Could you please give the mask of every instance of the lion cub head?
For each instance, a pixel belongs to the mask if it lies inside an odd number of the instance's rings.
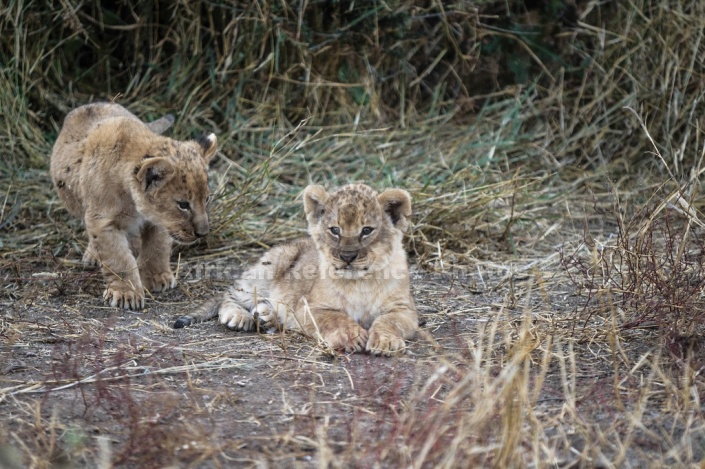
[[[403,260],[405,266],[406,259],[401,243],[403,232],[407,229],[411,212],[411,199],[409,194],[401,189],[389,189],[379,194],[374,189],[362,184],[352,184],[343,187],[329,194],[321,185],[309,185],[304,192],[304,206],[310,234],[320,253],[324,268],[333,270],[337,276],[347,278],[362,278],[370,273],[384,270],[395,260]]]
[[[143,152],[142,160],[134,169],[134,178],[132,190],[136,208],[143,217],[153,223],[165,227],[173,239],[179,243],[190,243],[208,234],[209,226],[207,207],[211,197],[208,185],[207,167],[209,162],[215,154],[217,146],[217,138],[213,133],[196,141],[178,141],[161,137],[151,140],[148,145],[139,149]]]

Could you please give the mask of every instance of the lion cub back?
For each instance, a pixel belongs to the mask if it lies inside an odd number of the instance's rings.
[[[148,134],[161,134],[171,126],[174,120],[173,115],[167,115],[148,124],[143,122],[133,114],[120,105],[108,103],[94,103],[82,106],[70,112],[66,117],[60,133],[55,143],[51,156],[50,171],[52,179],[60,195],[70,213],[74,216],[79,217],[83,215],[83,206],[81,190],[81,167],[91,155],[86,155],[86,143],[90,135],[100,125],[117,119],[128,120],[132,125]]]

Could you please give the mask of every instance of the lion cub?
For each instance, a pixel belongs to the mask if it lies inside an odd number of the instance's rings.
[[[145,290],[156,292],[175,287],[175,279],[169,264],[172,239],[180,243],[190,243],[210,232],[206,207],[210,197],[206,166],[216,152],[217,140],[214,134],[196,141],[182,142],[158,135],[169,127],[174,119],[168,116],[147,125],[120,105],[104,103],[82,105],[68,114],[53,149],[51,160],[51,176],[59,196],[71,214],[84,219],[89,239],[83,258],[84,264],[101,264],[106,286],[103,297],[110,305],[130,309],[144,308]]]
[[[411,198],[405,190],[389,189],[380,194],[362,183],[345,186],[330,194],[320,185],[309,185],[304,192],[304,206],[310,236],[270,249],[219,300],[206,303],[196,315],[180,317],[173,326],[178,328],[218,316],[221,323],[234,330],[251,331],[258,326],[294,329],[315,337],[320,335],[331,348],[349,352],[366,350],[376,354],[390,354],[404,351],[406,339],[412,338],[418,327],[417,311],[410,292],[409,271],[402,240],[411,212]]]

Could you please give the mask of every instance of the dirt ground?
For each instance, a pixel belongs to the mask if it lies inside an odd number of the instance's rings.
[[[500,278],[485,278],[485,289],[470,286],[477,278],[425,273],[415,268],[413,284],[424,332],[412,343],[404,357],[388,358],[359,354],[328,356],[311,340],[294,334],[234,333],[213,322],[179,330],[171,329],[174,318],[229,283],[224,280],[192,280],[151,300],[144,312],[122,311],[102,305],[99,295],[102,284],[97,272],[70,265],[56,278],[22,263],[15,272],[5,271],[0,354],[4,435],[14,447],[18,439],[38,453],[52,451],[55,463],[70,457],[74,468],[76,447],[83,447],[78,461],[89,468],[100,455],[99,441],[108,441],[113,460],[137,467],[148,457],[155,465],[188,463],[196,467],[226,467],[232,464],[273,463],[287,468],[312,464],[324,447],[333,455],[367,468],[393,451],[400,416],[422,386],[446,362],[466,362],[468,344],[502,307],[509,285],[499,286]],[[569,314],[555,309],[552,314]]]
[[[170,328],[175,317],[229,284],[227,280],[186,279],[174,290],[150,299],[144,312],[122,311],[102,305],[99,295],[102,284],[98,274],[66,263],[57,277],[24,262],[4,269],[0,350],[3,432],[9,460],[25,452],[52,462],[52,467],[93,467],[103,459],[122,467],[308,467],[334,461],[344,466],[371,467],[376,463],[391,467],[414,460],[403,448],[422,440],[432,427],[404,418],[410,412],[423,417],[464,379],[460,370],[476,361],[482,334],[493,324],[511,329],[507,337],[517,334],[527,311],[541,330],[571,319],[577,303],[570,286],[551,281],[551,291],[541,291],[539,280],[550,276],[556,257],[546,263],[539,261],[532,270],[507,276],[478,265],[475,273],[433,274],[414,267],[413,288],[424,330],[402,357],[388,358],[359,354],[328,356],[314,341],[291,333],[234,333],[213,322],[178,330]],[[599,357],[581,365],[572,378],[581,407],[594,425],[609,427],[619,420],[611,389],[613,369],[604,350],[587,346],[578,351]],[[537,418],[557,423],[543,435],[554,447],[554,464],[576,463],[587,442],[576,433],[575,443],[560,423],[566,398],[559,365],[551,365],[537,399]],[[489,375],[499,375],[511,344],[504,342],[493,347]],[[630,448],[634,461],[654,449],[655,441],[646,437],[643,445]],[[196,266],[185,262],[180,266],[185,273]],[[437,379],[451,367],[456,375]]]

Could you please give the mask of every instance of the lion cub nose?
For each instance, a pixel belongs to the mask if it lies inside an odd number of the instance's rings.
[[[209,232],[209,230],[210,229],[206,228],[201,231],[197,230],[194,232],[195,236],[199,238],[205,237]]]
[[[351,264],[357,257],[357,253],[349,253],[341,252],[339,255],[340,258],[348,264]]]

